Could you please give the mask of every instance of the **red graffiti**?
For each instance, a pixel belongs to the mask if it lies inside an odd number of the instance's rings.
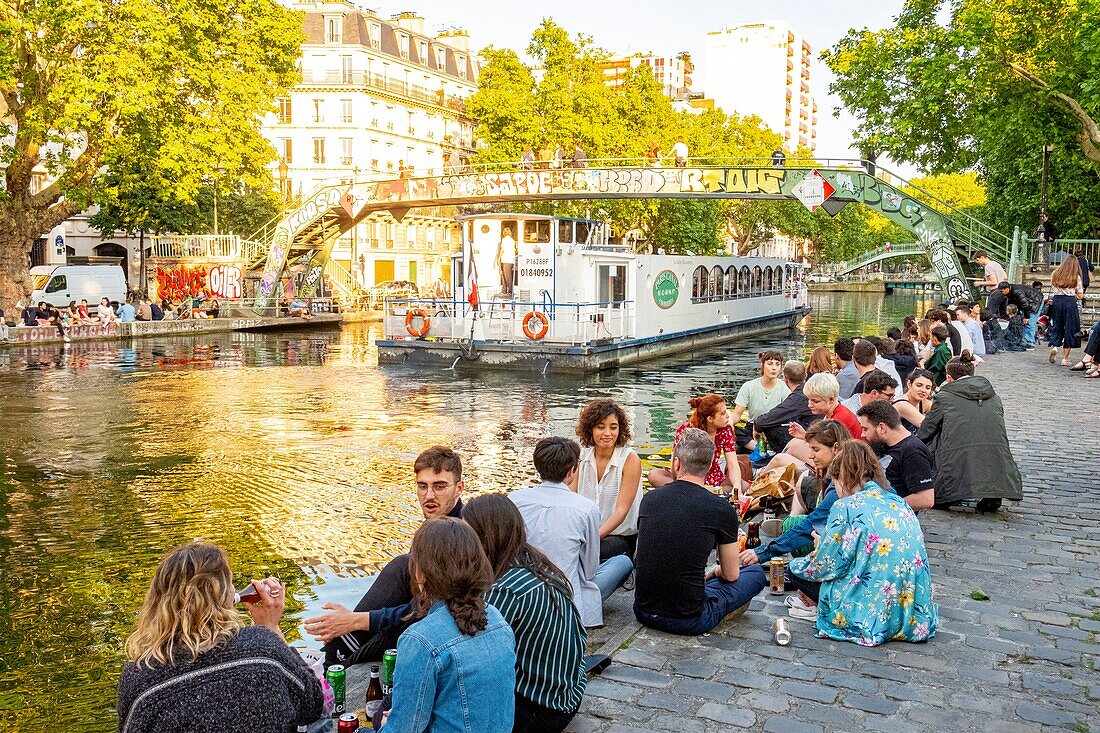
[[[208,272],[205,266],[195,266],[182,265],[172,268],[157,267],[156,275],[158,290],[158,296],[162,299],[175,301],[193,297],[198,294],[209,294],[207,283]]]

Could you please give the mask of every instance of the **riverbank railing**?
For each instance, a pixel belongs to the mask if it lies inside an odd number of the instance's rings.
[[[384,338],[399,340],[418,338],[453,342],[482,341],[517,344],[591,345],[633,337],[635,330],[635,309],[633,301],[546,304],[541,302],[499,301],[481,302],[476,310],[465,301],[416,298],[412,299],[386,299],[384,305]],[[532,334],[541,334],[537,339],[525,332],[525,328]],[[411,332],[418,332],[427,328],[420,337]]]

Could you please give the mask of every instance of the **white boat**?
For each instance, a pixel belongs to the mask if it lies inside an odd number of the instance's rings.
[[[792,328],[810,311],[803,265],[778,258],[759,257],[638,254],[630,246],[610,243],[606,224],[592,220],[529,214],[481,214],[462,217],[462,248],[452,256],[449,297],[387,300],[383,339],[377,342],[380,362],[433,364],[561,371],[595,371],[756,334]]]

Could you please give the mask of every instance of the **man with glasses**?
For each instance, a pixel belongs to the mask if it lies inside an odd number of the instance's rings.
[[[376,633],[370,630],[370,612],[408,604],[413,600],[408,554],[403,554],[395,558],[386,565],[353,611],[339,604],[330,603],[321,606],[330,613],[306,619],[304,623],[307,632],[325,643],[326,665],[339,664],[350,666],[358,663],[379,661],[386,649],[395,648],[401,629],[390,632]],[[461,495],[463,488],[461,460],[452,449],[434,445],[420,454],[414,463],[417,498],[425,520],[447,516],[460,518],[462,509]]]
[[[855,415],[864,406],[876,401],[893,402],[898,384],[896,379],[882,370],[874,369],[864,375],[861,381],[863,391],[852,396],[840,403]]]

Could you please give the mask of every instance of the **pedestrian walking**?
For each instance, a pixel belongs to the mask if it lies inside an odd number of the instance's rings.
[[[1069,354],[1071,350],[1080,346],[1080,335],[1081,325],[1078,301],[1083,295],[1082,278],[1080,263],[1076,257],[1066,257],[1054,272],[1051,279],[1052,299],[1049,311],[1051,323],[1048,338],[1048,344],[1051,348],[1049,359],[1050,364],[1056,363],[1059,346],[1063,351],[1062,366],[1070,366]]]
[[[571,158],[571,166],[574,168],[588,168],[588,158],[587,154],[579,142],[577,142]]]
[[[524,147],[522,152],[519,166],[520,170],[530,171],[534,169],[535,157],[534,153],[530,145]]]
[[[679,136],[676,143],[673,145],[672,150],[676,167],[682,168],[686,167],[689,155],[689,150],[687,145],[683,136]]]

